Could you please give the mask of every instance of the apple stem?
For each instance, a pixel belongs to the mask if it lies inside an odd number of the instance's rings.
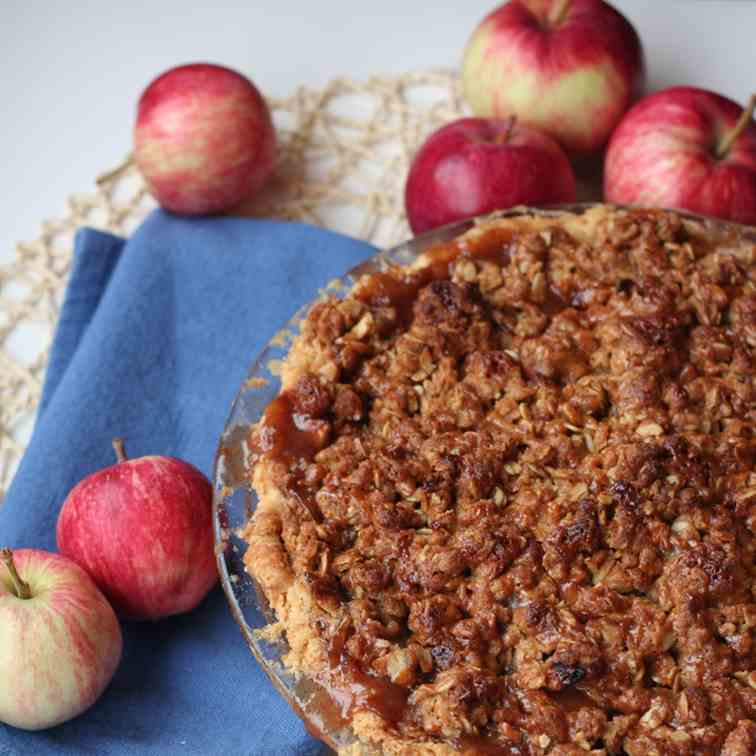
[[[129,155],[122,163],[115,168],[98,176],[95,181],[96,185],[100,187],[121,176],[134,162],[132,155]]]
[[[115,452],[117,458],[117,462],[120,463],[127,461],[127,456],[125,450],[124,442],[122,438],[114,438],[112,441],[112,446]]]
[[[548,20],[551,27],[556,27],[564,20],[571,5],[571,0],[559,0],[556,5]]]
[[[28,584],[20,576],[16,568],[13,556],[13,551],[9,548],[3,548],[0,552],[0,558],[4,562],[9,573],[12,581],[15,594],[19,599],[26,600],[32,598],[31,590]]]
[[[717,157],[721,158],[725,157],[735,142],[741,135],[751,121],[756,107],[756,93],[751,96],[748,104],[743,110],[738,120],[732,130],[727,133],[716,151]]]
[[[506,132],[506,142],[509,142],[515,129],[517,122],[517,115],[513,115],[509,117],[509,121]]]
[[[509,142],[514,131],[517,121],[517,115],[512,115],[507,120],[507,126],[505,131],[499,131],[493,141],[495,144],[505,144]]]

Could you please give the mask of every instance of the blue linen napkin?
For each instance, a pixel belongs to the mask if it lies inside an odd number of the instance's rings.
[[[215,449],[232,401],[254,357],[285,321],[322,286],[374,252],[369,244],[303,224],[241,219],[181,219],[156,210],[129,240],[85,228],[76,237],[74,264],[52,350],[37,424],[30,445],[0,511],[0,545],[55,550],[55,526],[59,508],[75,482],[112,462],[111,437],[125,436],[129,455],[166,454],[184,458],[210,476]],[[99,702],[79,718],[44,733],[27,733],[0,724],[0,755],[138,754],[313,755],[329,751],[310,736],[255,662],[229,612],[220,588],[216,588],[196,611],[152,624],[131,623],[124,626],[124,658],[113,682]]]

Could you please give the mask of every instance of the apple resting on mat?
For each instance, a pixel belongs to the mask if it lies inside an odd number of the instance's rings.
[[[547,135],[518,123],[515,118],[503,120],[478,118],[463,118],[446,125],[430,135],[414,157],[405,188],[405,204],[410,226],[416,234],[454,221],[520,204],[551,204],[575,201],[575,177],[566,155],[557,143]]]
[[[713,92],[691,87],[673,87],[648,96],[635,105],[623,119],[612,136],[606,155],[604,181],[605,198],[611,202],[683,209],[746,224],[756,224],[756,124],[752,119],[756,98],[756,94],[745,109],[734,102]]]
[[[489,14],[475,30],[465,49],[461,74],[464,95],[475,115],[502,118],[515,115],[524,123],[549,134],[573,155],[594,153],[603,146],[622,115],[642,91],[645,79],[644,57],[640,40],[634,28],[624,16],[604,0],[510,0]]]

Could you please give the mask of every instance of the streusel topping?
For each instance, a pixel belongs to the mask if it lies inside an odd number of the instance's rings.
[[[349,298],[314,305],[286,364],[284,390],[252,434],[260,508],[248,529],[247,563],[288,631],[291,665],[324,681],[360,736],[396,753],[606,754],[756,754],[756,462],[754,364],[756,341],[756,266],[753,246],[711,240],[701,226],[668,212],[597,209],[581,217],[495,222],[427,254],[415,268],[392,270],[363,280]]]

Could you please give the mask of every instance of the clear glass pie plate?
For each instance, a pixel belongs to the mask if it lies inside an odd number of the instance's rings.
[[[267,406],[278,395],[281,386],[276,367],[286,355],[292,339],[313,303],[309,302],[297,311],[254,361],[233,405],[217,450],[214,472],[214,524],[217,560],[221,581],[233,615],[251,651],[276,688],[303,720],[311,733],[337,751],[354,743],[355,738],[336,705],[319,684],[310,679],[294,676],[285,669],[281,660],[287,649],[285,639],[267,640],[260,631],[276,620],[262,592],[244,568],[243,557],[247,546],[239,534],[255,511],[257,498],[250,485],[248,467],[249,450],[247,444],[252,426],[260,420]],[[473,227],[480,219],[468,219],[419,236],[392,249],[379,252],[329,285],[324,295],[344,297],[363,275],[381,271],[390,266],[410,264],[429,247],[451,240]],[[729,224],[681,212],[682,217],[700,221],[712,234],[756,243],[756,229]],[[593,202],[542,209],[517,208],[497,213],[484,219],[532,215],[554,217],[565,212],[581,213],[592,207]]]

